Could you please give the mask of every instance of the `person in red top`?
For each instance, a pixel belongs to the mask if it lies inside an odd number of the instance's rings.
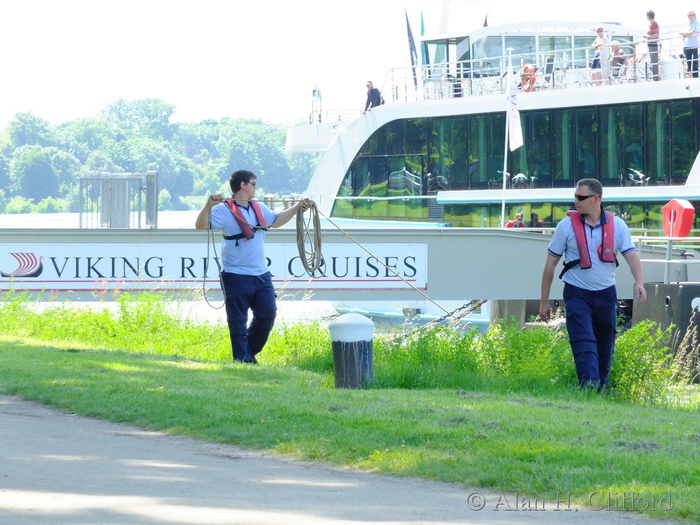
[[[650,23],[649,30],[647,34],[643,36],[643,39],[647,41],[647,45],[649,52],[652,71],[654,81],[660,80],[659,69],[659,50],[660,46],[659,41],[660,30],[658,24],[655,20],[655,14],[653,10],[649,10],[647,13],[647,18]]]
[[[514,220],[510,220],[506,225],[506,228],[525,228],[525,224],[521,221],[523,221],[523,215],[521,212],[517,212]]]

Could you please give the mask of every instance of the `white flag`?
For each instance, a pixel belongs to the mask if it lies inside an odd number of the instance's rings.
[[[512,152],[523,145],[523,139],[521,123],[519,112],[517,105],[517,90],[510,56],[509,55],[507,88],[508,90],[508,100],[507,115],[509,130],[509,148]]]

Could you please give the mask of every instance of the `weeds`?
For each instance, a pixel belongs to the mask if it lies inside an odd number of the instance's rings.
[[[576,373],[565,331],[541,326],[522,330],[514,320],[494,324],[486,333],[475,331],[454,331],[439,326],[415,331],[405,338],[393,338],[391,334],[375,335],[373,348],[374,378],[368,388],[432,389],[443,388],[472,391],[548,393],[554,394],[577,389]],[[0,303],[0,318],[5,336],[23,337],[71,348],[87,348],[178,357],[201,361],[229,362],[231,358],[228,331],[226,325],[194,320],[172,312],[172,303],[162,292],[134,294],[123,293],[117,296],[117,310],[78,308],[66,302],[39,312],[29,307],[31,298],[20,294],[7,294]],[[608,392],[613,398],[638,403],[669,404],[669,387],[691,381],[698,375],[697,330],[688,336],[683,350],[672,361],[668,352],[670,331],[661,331],[648,321],[636,325],[618,337]],[[304,325],[277,325],[260,359],[261,363],[292,367],[326,375],[326,386],[332,385],[333,363],[329,331],[317,323]]]

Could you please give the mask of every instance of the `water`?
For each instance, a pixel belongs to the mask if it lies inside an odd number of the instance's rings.
[[[339,314],[329,301],[293,300],[277,300],[278,312],[276,323],[289,325],[316,322],[326,324]],[[225,324],[227,320],[222,298],[209,298],[209,304],[204,299],[197,301],[166,301],[166,311],[179,319],[188,319]],[[106,309],[112,312],[118,312],[118,303],[111,301],[73,301],[67,302],[39,301],[34,303],[30,302],[30,306],[38,311],[61,306],[85,310],[100,311]]]

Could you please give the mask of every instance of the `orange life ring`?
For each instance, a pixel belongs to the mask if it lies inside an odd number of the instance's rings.
[[[525,64],[522,71],[521,76],[521,86],[523,92],[528,92],[533,90],[535,84],[536,78],[535,74],[536,70],[531,64]]]

